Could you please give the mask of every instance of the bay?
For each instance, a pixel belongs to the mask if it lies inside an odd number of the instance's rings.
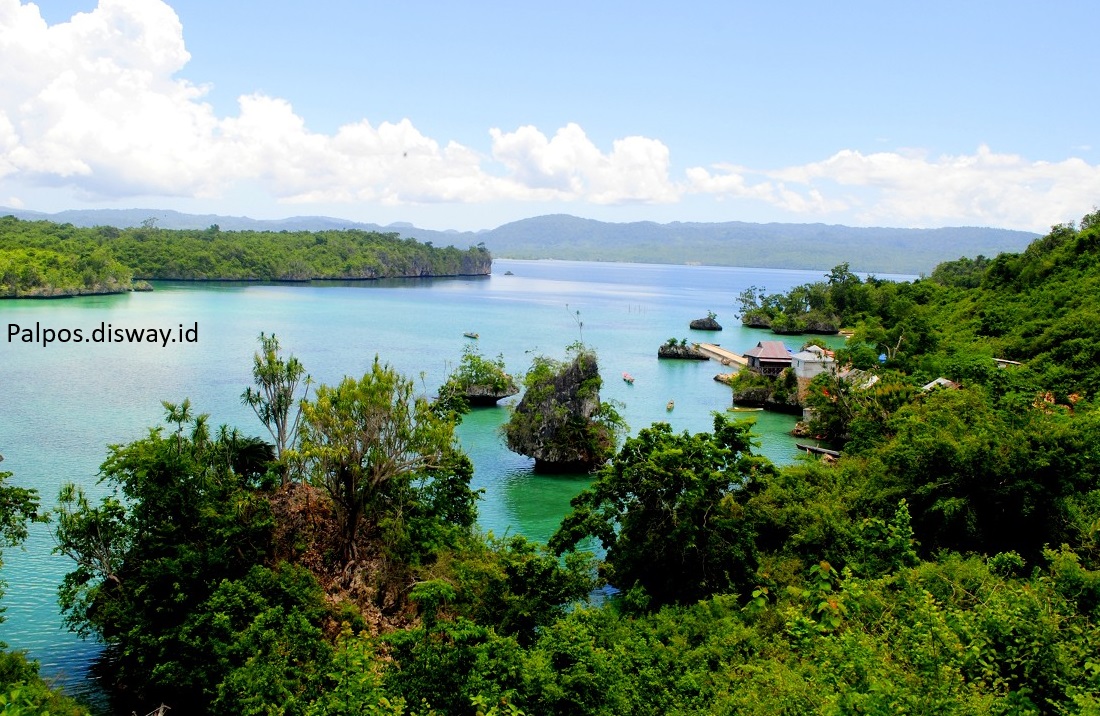
[[[487,357],[502,355],[510,372],[522,374],[537,353],[562,359],[567,345],[579,340],[596,350],[605,384],[601,397],[618,401],[632,433],[658,420],[692,432],[710,430],[714,413],[730,408],[730,390],[712,379],[725,369],[713,362],[658,361],[656,348],[670,338],[717,342],[738,353],[773,335],[742,328],[736,318],[736,295],[751,285],[776,293],[823,277],[820,271],[548,261],[495,260],[491,277],[307,284],[157,283],[155,292],[46,301],[0,301],[0,467],[14,473],[12,484],[38,489],[44,509],[52,506],[63,482],[79,482],[93,496],[104,494],[95,477],[108,445],[136,440],[164,417],[161,402],[190,398],[197,412],[209,413],[213,427],[225,423],[266,438],[263,427],[238,397],[251,382],[252,358],[260,331],[277,335],[285,351],[297,355],[317,382],[330,383],[366,372],[376,356],[411,378],[430,396],[459,361],[464,347],[474,345]],[[95,699],[98,692],[87,671],[102,647],[67,632],[58,613],[55,589],[71,563],[52,553],[53,539],[47,526],[35,524],[24,549],[7,549],[4,556],[6,622],[0,626],[0,640],[42,662],[42,672],[72,692]],[[572,497],[589,483],[588,477],[534,475],[531,460],[507,451],[498,432],[508,410],[504,406],[471,412],[457,432],[475,467],[474,486],[485,491],[479,506],[479,524],[497,534],[518,533],[544,542],[556,528]],[[81,331],[84,336],[106,327],[168,331],[169,343],[23,343],[23,329]],[[779,464],[794,461],[793,416],[754,412],[760,452]],[[687,323],[715,311],[726,330],[716,333],[689,330]],[[179,341],[186,329],[198,332],[196,342]],[[624,371],[635,376],[633,386],[619,378]],[[802,341],[795,336],[787,344],[796,350]],[[476,342],[462,335],[477,332]]]

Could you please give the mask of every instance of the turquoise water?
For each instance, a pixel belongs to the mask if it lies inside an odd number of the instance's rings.
[[[822,278],[822,272],[548,261],[496,261],[492,277],[295,285],[161,283],[150,293],[44,301],[0,301],[0,451],[16,485],[36,488],[49,508],[64,481],[81,482],[93,496],[103,491],[94,481],[107,444],[133,441],[162,418],[161,401],[190,398],[197,411],[210,413],[213,426],[226,423],[266,437],[262,426],[238,398],[251,379],[251,361],[259,332],[276,333],[285,350],[298,356],[317,382],[333,383],[345,375],[362,375],[377,355],[432,393],[459,360],[470,330],[480,335],[477,345],[486,356],[503,355],[510,372],[523,373],[537,352],[561,359],[568,344],[581,339],[598,352],[605,383],[602,397],[618,400],[633,432],[660,419],[678,430],[709,431],[714,413],[730,406],[730,389],[712,380],[721,367],[711,362],[658,361],[656,349],[670,337],[720,343],[740,353],[770,335],[743,329],[736,320],[735,297],[750,284],[775,292]],[[101,647],[66,632],[57,613],[56,586],[70,565],[64,557],[53,555],[50,529],[36,524],[24,548],[4,552],[6,622],[0,626],[0,640],[42,662],[42,671],[76,693],[95,694],[86,672]],[[485,530],[548,539],[587,477],[533,475],[530,460],[506,450],[497,430],[508,414],[504,407],[474,411],[459,428],[459,438],[475,464],[475,487],[484,489],[479,522]],[[198,328],[198,342],[159,344],[37,344],[8,339],[10,323],[26,328],[81,330],[86,337],[98,327],[159,329]],[[786,435],[795,418],[754,412],[762,453],[778,463],[794,460],[793,439]],[[713,310],[727,330],[717,334],[688,330],[688,322]],[[636,377],[633,386],[620,380],[624,370]]]

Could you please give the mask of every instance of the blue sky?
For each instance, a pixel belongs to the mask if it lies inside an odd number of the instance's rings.
[[[0,205],[48,211],[70,208],[134,207],[272,218],[317,213],[384,224],[404,220],[426,228],[482,229],[529,216],[560,212],[610,221],[782,221],[894,226],[984,225],[1043,231],[1052,224],[1077,219],[1100,201],[1100,109],[1089,35],[1100,23],[1100,2],[696,3],[677,9],[659,2],[389,3],[342,1],[57,0],[38,4],[0,0]]]

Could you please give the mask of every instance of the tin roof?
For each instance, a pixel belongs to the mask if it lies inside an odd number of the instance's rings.
[[[781,341],[761,341],[753,348],[743,354],[746,357],[755,357],[762,360],[783,361],[791,361],[791,353]]]
[[[802,351],[793,355],[793,358],[806,363],[811,363],[815,362],[824,364],[833,363],[834,359],[830,356],[826,355],[820,348],[817,351],[807,350]]]

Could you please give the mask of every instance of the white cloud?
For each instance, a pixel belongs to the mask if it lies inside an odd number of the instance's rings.
[[[749,170],[739,167],[693,168],[687,172],[693,192],[759,199],[792,212],[825,215],[843,212],[860,223],[911,226],[939,226],[958,223],[1009,226],[1041,230],[1082,213],[1100,196],[1100,168],[1075,157],[1058,162],[1030,161],[1017,155],[996,153],[982,145],[972,154],[929,158],[917,149],[867,154],[844,149],[825,160],[776,170]],[[754,184],[749,177],[759,177]]]
[[[182,28],[174,12],[163,3],[138,0],[102,0],[95,12],[76,14],[69,22],[47,27],[36,7],[13,0],[0,1],[0,110],[15,136],[0,137],[1,167],[48,183],[73,182],[92,194],[112,195],[130,192],[185,194],[202,190],[212,159],[208,139],[217,123],[208,105],[201,103],[202,89],[171,77],[190,59],[182,41]]]
[[[790,188],[786,183],[764,180],[751,183],[747,176],[761,173],[737,166],[723,164],[713,167],[719,171],[712,173],[703,167],[694,167],[686,170],[691,191],[723,197],[750,199],[761,201],[790,212],[820,214],[845,211],[849,208],[845,201],[837,199],[827,199],[818,189],[810,189],[801,193]]]
[[[670,153],[667,147],[657,140],[636,136],[615,140],[610,154],[603,154],[588,138],[580,126],[571,122],[549,139],[534,126],[524,126],[511,133],[506,133],[497,128],[490,130],[492,141],[492,156],[509,170],[511,179],[516,183],[517,198],[537,200],[571,200],[582,199],[598,204],[612,204],[636,202],[663,203],[679,200],[680,191],[669,179]]]
[[[110,200],[130,197],[207,198],[230,195],[241,186],[258,187],[276,200],[304,204],[369,203],[388,205],[415,203],[568,202],[596,205],[677,203],[687,194],[774,208],[811,220],[898,225],[991,224],[1040,230],[1088,210],[1100,195],[1100,167],[1075,158],[1045,163],[980,147],[972,154],[931,158],[917,149],[868,153],[844,149],[823,160],[777,169],[718,164],[690,168],[675,177],[669,147],[657,139],[631,135],[612,142],[610,149],[598,147],[578,124],[570,123],[550,135],[533,126],[489,130],[487,147],[479,149],[424,136],[410,120],[374,125],[364,119],[327,134],[312,132],[287,100],[257,93],[239,97],[237,115],[220,118],[205,100],[205,88],[177,76],[190,59],[179,18],[162,0],[100,0],[97,9],[49,27],[34,4],[0,0],[0,179],[19,195],[34,187],[70,186],[87,197]]]
[[[92,197],[107,198],[142,195],[215,197],[239,180],[257,180],[277,199],[293,202],[473,202],[506,199],[553,199],[609,203],[673,201],[678,197],[668,177],[669,151],[661,142],[636,136],[616,141],[610,153],[601,153],[575,124],[561,129],[550,142],[536,129],[524,127],[509,135],[492,130],[493,151],[506,170],[500,177],[485,167],[492,159],[454,142],[444,145],[420,133],[409,120],[373,126],[366,120],[341,127],[333,136],[311,132],[287,100],[256,94],[240,97],[238,116],[218,118],[203,100],[205,89],[175,76],[189,61],[179,20],[172,9],[158,0],[102,0],[94,11],[76,15],[68,22],[48,27],[35,6],[15,0],[0,0],[0,177],[13,175],[44,185],[73,185]]]

